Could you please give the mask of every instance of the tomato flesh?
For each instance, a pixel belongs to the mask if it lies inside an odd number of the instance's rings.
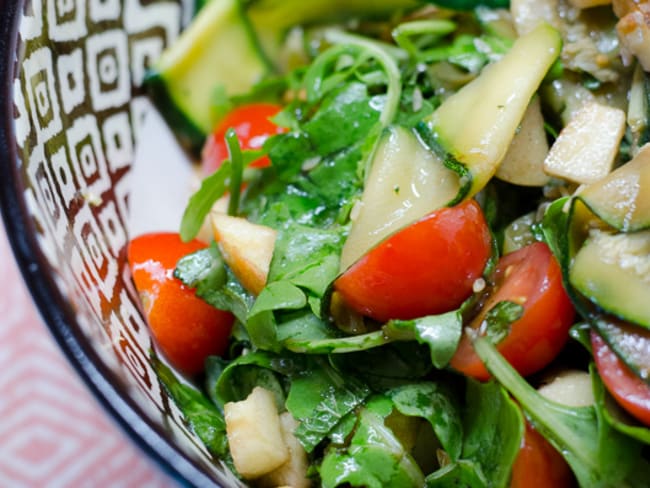
[[[233,128],[238,137],[242,149],[260,149],[268,137],[272,135],[282,133],[284,129],[274,124],[270,119],[282,109],[279,105],[267,103],[256,103],[237,107],[227,115],[208,138],[202,152],[202,166],[204,174],[211,174],[221,165],[223,161],[229,158],[228,148],[225,142],[225,136],[228,129]],[[264,156],[251,163],[251,167],[262,168],[271,165],[268,156]]]
[[[569,329],[573,322],[575,310],[562,284],[561,268],[545,243],[537,242],[504,256],[500,259],[490,280],[494,284],[485,303],[476,317],[472,320],[470,327],[477,329],[482,325],[488,311],[498,303],[504,301],[512,301],[523,306],[523,315],[511,324],[507,336],[496,345],[497,349],[519,373],[525,376],[540,370],[554,359],[566,343]],[[466,375],[481,380],[487,380],[490,375],[476,353],[468,336],[464,335],[450,364],[454,368]]]
[[[173,366],[188,374],[196,374],[203,370],[205,358],[209,355],[222,355],[225,351],[234,319],[232,314],[215,308],[196,296],[194,291],[172,275],[176,264],[181,257],[205,247],[205,244],[197,240],[183,242],[177,233],[151,233],[134,238],[128,245],[127,256],[135,285],[140,295],[146,317],[154,337],[160,349]]]
[[[645,425],[650,427],[650,387],[630,370],[612,350],[598,333],[591,331],[591,342],[595,363],[600,376],[606,388],[618,403],[629,413]]]
[[[570,488],[576,486],[575,478],[569,466],[561,455],[530,423],[526,422],[525,432],[519,452],[513,465],[510,483],[510,488],[526,488],[537,487]]]
[[[337,279],[334,286],[351,309],[382,322],[391,319],[409,319],[426,315],[442,313],[457,308],[472,292],[473,284],[481,275],[491,252],[491,236],[481,209],[473,199],[456,206],[440,209],[396,233],[371,250]]]

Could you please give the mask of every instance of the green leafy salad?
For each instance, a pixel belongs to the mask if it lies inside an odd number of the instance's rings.
[[[250,486],[459,487],[650,487],[650,78],[650,1],[608,0],[208,0],[198,6],[194,20],[151,69],[146,81],[148,92],[183,147],[201,166],[202,182],[189,201],[177,234],[137,236],[129,244],[129,261],[159,353],[153,359],[161,381],[207,449]]]

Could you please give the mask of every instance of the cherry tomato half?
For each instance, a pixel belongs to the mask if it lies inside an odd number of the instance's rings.
[[[269,136],[281,133],[285,130],[275,125],[270,119],[278,113],[282,107],[278,105],[267,103],[256,103],[238,107],[229,113],[219,124],[212,134],[208,137],[202,152],[202,167],[204,174],[211,174],[230,156],[225,142],[225,134],[229,128],[233,128],[238,136],[242,149],[260,149]],[[270,160],[266,155],[251,163],[251,167],[263,168],[270,165]]]
[[[394,234],[369,252],[337,279],[334,285],[348,306],[360,313],[381,321],[392,319],[409,319],[426,315],[442,313],[457,308],[472,292],[473,283],[480,277],[491,253],[491,236],[481,209],[474,200],[469,200],[457,206],[442,208]]]
[[[137,237],[130,241],[127,250],[127,257],[136,288],[139,293],[150,328],[161,350],[175,367],[188,374],[194,374],[203,370],[205,358],[209,355],[222,355],[225,351],[234,319],[232,314],[215,308],[196,296],[194,290],[186,286],[172,274],[180,257],[206,247],[205,243],[195,240],[184,243],[176,233],[152,233]]]
[[[650,427],[650,387],[625,365],[611,349],[599,334],[591,331],[591,342],[595,363],[600,376],[606,388],[619,404],[628,412],[644,424]]]
[[[512,468],[510,488],[570,488],[576,486],[575,478],[571,469],[562,456],[530,423],[526,422],[525,432],[520,449]]]
[[[540,370],[554,359],[566,343],[569,329],[572,324],[575,313],[572,303],[563,287],[560,267],[547,245],[539,241],[504,256],[499,261],[489,282],[493,284],[487,300],[476,317],[472,320],[470,327],[476,329],[481,326],[488,311],[498,303],[504,301],[510,301],[523,305],[523,315],[510,325],[509,334],[495,346],[517,371],[525,376]],[[454,368],[466,375],[481,380],[489,379],[489,373],[475,352],[469,337],[464,335],[450,364]]]

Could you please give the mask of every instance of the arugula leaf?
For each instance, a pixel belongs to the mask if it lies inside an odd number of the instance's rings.
[[[565,458],[574,472],[581,486],[619,487],[623,486],[640,487],[647,483],[650,467],[647,461],[639,456],[640,444],[632,439],[614,430],[605,422],[594,406],[586,407],[570,407],[553,402],[540,395],[515,371],[486,338],[476,338],[474,342],[474,348],[494,377],[515,397],[535,426],[555,447]]]
[[[163,387],[182,412],[188,425],[205,445],[211,454],[231,464],[225,425],[225,421],[221,412],[205,397],[201,391],[186,383],[181,383],[170,368],[161,362],[156,356],[152,354],[151,363]]]
[[[273,311],[283,309],[297,310],[307,306],[307,299],[305,293],[299,288],[288,281],[276,281],[266,285],[261,291],[248,315],[245,325],[253,345],[261,349],[276,351],[280,351],[280,345],[278,339],[277,322]]]
[[[213,174],[203,179],[199,188],[190,198],[183,214],[179,230],[182,241],[188,241],[196,237],[205,219],[216,201],[225,194],[229,184],[229,180],[231,176],[232,166],[230,161],[226,160]],[[241,152],[242,160],[242,164],[246,166],[258,159],[265,153],[261,150],[247,150]]]
[[[303,169],[308,161],[313,166],[337,153],[355,145],[365,138],[380,116],[379,108],[382,104],[381,99],[376,96],[369,96],[367,87],[363,83],[352,81],[333,88],[322,101],[311,118],[299,124],[299,129],[269,138],[265,145],[278,176],[283,181],[292,181]]]
[[[205,384],[208,395],[213,402],[222,409],[225,403],[244,400],[256,386],[260,386],[273,393],[278,409],[283,410],[285,395],[282,383],[269,364],[264,362],[258,354],[249,354],[241,357],[247,357],[246,361],[237,362],[233,368],[229,367],[232,363],[217,356],[211,356],[206,359],[205,371],[206,375]],[[224,378],[230,379],[226,382]]]
[[[454,463],[449,464],[445,466],[428,476],[425,481],[426,488],[456,488],[460,487],[469,488],[485,488],[489,486],[489,482],[485,477],[480,466],[476,461],[462,459]]]
[[[342,485],[359,486],[371,488],[382,488],[386,486],[397,486],[406,488],[423,486],[424,476],[411,455],[407,452],[391,430],[385,425],[384,420],[392,410],[391,401],[382,397],[373,397],[359,413],[357,426],[349,446],[345,449],[331,449],[324,458],[319,470],[323,488],[334,487]]]
[[[467,388],[467,414],[465,422],[466,435],[464,440],[463,453],[464,458],[477,460],[485,476],[490,482],[490,486],[507,486],[510,475],[511,467],[519,451],[520,445],[524,432],[523,416],[518,406],[512,401],[507,393],[501,386],[494,382],[489,382],[484,384],[468,379]]]
[[[196,288],[196,295],[217,308],[231,311],[241,323],[245,323],[255,298],[243,288],[230,269],[225,264],[217,247],[214,242],[209,248],[205,248],[183,257],[178,263],[174,271],[174,276],[181,280],[184,284],[192,288]]]
[[[337,354],[355,352],[382,346],[394,341],[415,341],[429,347],[432,364],[438,368],[442,368],[448,364],[456,349],[461,336],[462,320],[460,312],[455,311],[435,316],[427,316],[412,320],[391,320],[379,330],[363,334],[342,337],[326,330],[321,327],[317,329],[310,328],[302,333],[288,336],[284,341],[284,346],[293,351],[314,354],[333,353]]]
[[[338,275],[339,257],[344,238],[340,230],[329,230],[290,223],[279,231],[277,235],[273,259],[270,267],[268,281],[272,282],[278,280],[286,280],[297,286],[310,291],[319,297],[323,297],[329,285]]]
[[[333,87],[352,75],[360,75],[358,68],[367,60],[375,60],[380,66],[386,77],[386,101],[383,105],[379,120],[381,127],[385,128],[392,123],[398,108],[401,92],[401,73],[396,61],[385,47],[379,43],[370,39],[341,32],[327,31],[327,40],[335,44],[316,58],[309,68],[305,76],[305,83],[308,101],[313,101],[319,99]],[[329,71],[345,56],[352,56],[356,61],[339,73]]]
[[[432,367],[429,350],[414,341],[408,342],[395,342],[383,346],[362,351],[331,355],[330,362],[336,369],[346,371],[370,386],[374,391],[383,392],[402,385],[424,380],[432,371]],[[444,373],[436,371],[436,378],[445,378]]]
[[[546,242],[562,268],[564,276],[568,271],[569,260],[570,258],[568,251],[569,247],[568,240],[568,225],[569,219],[568,206],[570,201],[570,197],[566,197],[555,200],[552,204],[548,206],[544,214],[542,225],[542,231]]]
[[[286,409],[301,423],[294,433],[308,452],[312,451],[346,415],[363,403],[371,392],[368,387],[354,378],[345,376],[335,370],[325,362],[325,358],[315,357],[309,368],[292,380],[286,403]]]
[[[456,461],[460,457],[462,446],[463,428],[460,413],[460,403],[451,389],[441,382],[423,382],[404,385],[390,390],[385,393],[393,402],[397,410],[405,415],[423,417],[429,422],[442,446],[452,461]]]
[[[305,333],[298,335],[293,335],[285,339],[283,344],[288,349],[294,352],[300,353],[317,354],[341,354],[361,351],[382,346],[390,342],[390,341],[381,330],[354,336],[335,336],[322,328],[316,329],[310,328],[308,332],[312,332],[311,337],[304,337]]]
[[[308,341],[336,338],[341,336],[340,331],[331,324],[326,318],[322,318],[314,312],[313,307],[308,296],[309,307],[294,311],[283,311],[276,314],[279,317],[278,322],[278,339],[286,349],[297,352],[287,345],[293,342]]]
[[[521,411],[509,397],[506,391],[493,381],[483,384],[470,379],[467,383],[466,400],[466,409],[463,427],[465,432],[461,459],[441,468],[427,477],[427,486],[460,486],[464,483],[473,488],[494,487],[507,487],[512,465],[519,451],[521,439],[524,432],[524,423]]]
[[[494,305],[487,313],[485,317],[486,331],[486,335],[493,344],[497,344],[507,337],[510,332],[510,325],[522,317],[524,310],[523,306],[517,303],[510,301],[501,301]]]
[[[444,314],[424,317],[412,320],[391,320],[382,329],[387,337],[399,340],[415,340],[421,344],[429,346],[432,364],[439,369],[445,367],[454,355],[462,334],[462,317],[459,311],[453,311]]]
[[[246,398],[256,386],[261,386],[274,393],[277,406],[280,410],[284,409],[285,392],[284,377],[294,375],[303,368],[303,363],[297,358],[289,356],[281,356],[263,351],[255,351],[238,357],[231,361],[227,361],[217,356],[208,357],[206,361],[206,369],[205,388],[212,402],[222,410],[226,402],[240,401]]]

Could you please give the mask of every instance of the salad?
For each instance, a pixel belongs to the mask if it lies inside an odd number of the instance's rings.
[[[199,6],[195,20],[152,68],[146,82],[152,98],[186,151],[197,161],[202,181],[188,203],[177,233],[153,233],[132,238],[127,257],[157,348],[153,358],[161,381],[207,449],[246,483],[256,486],[522,487],[527,486],[650,487],[650,144],[650,3],[636,0],[417,0],[339,1],[211,0]]]

